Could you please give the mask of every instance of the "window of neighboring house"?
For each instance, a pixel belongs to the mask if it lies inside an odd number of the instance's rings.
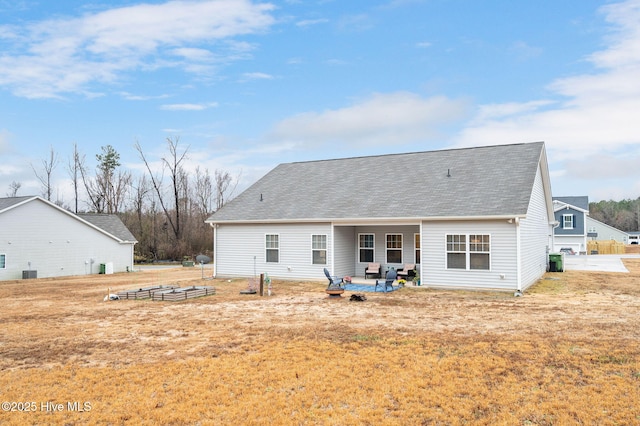
[[[312,264],[327,264],[327,235],[312,235]]]
[[[374,234],[359,234],[359,263],[367,263],[374,262],[374,249],[375,243]]]
[[[589,228],[588,231],[589,233],[593,233],[597,232],[597,231],[596,227],[593,226]]]
[[[386,263],[397,264],[402,263],[402,234],[386,234]]]
[[[490,235],[486,234],[452,234],[446,236],[447,269],[484,270],[490,270]]]
[[[420,264],[421,254],[421,245],[420,234],[414,234],[414,252],[415,258],[414,256],[415,262],[416,264]]]
[[[6,255],[4,254],[0,254],[0,269],[5,269],[6,267]]]
[[[267,234],[265,237],[266,259],[266,262],[271,263],[279,263],[279,234]]]
[[[563,217],[563,228],[566,229],[573,229],[574,227],[574,215],[572,214],[564,214]]]

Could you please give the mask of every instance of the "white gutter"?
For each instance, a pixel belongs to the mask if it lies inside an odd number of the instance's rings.
[[[337,226],[346,226],[364,224],[368,224],[372,225],[379,224],[383,225],[396,223],[401,224],[422,222],[423,221],[459,221],[482,220],[507,220],[517,218],[522,219],[526,218],[526,215],[512,215],[476,216],[449,216],[427,217],[388,217],[372,218],[368,217],[358,218],[301,218],[279,219],[233,220],[204,221],[212,226],[215,224],[249,224],[253,223],[258,224],[283,223],[331,223]]]

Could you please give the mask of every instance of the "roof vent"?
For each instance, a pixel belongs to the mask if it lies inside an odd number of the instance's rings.
[[[447,177],[451,177],[450,169],[448,169],[447,172]]]

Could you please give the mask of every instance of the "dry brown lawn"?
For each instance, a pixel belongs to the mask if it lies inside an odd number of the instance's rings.
[[[640,425],[640,259],[624,260],[630,274],[569,271],[547,275],[519,299],[510,293],[442,291],[408,287],[389,294],[366,294],[368,300],[359,302],[326,298],[324,282],[274,282],[273,296],[241,295],[247,280],[202,280],[199,268],[179,268],[155,272],[0,282],[0,425],[48,424],[179,425],[187,424],[318,425],[567,425]],[[180,302],[128,301],[102,302],[108,286],[113,292],[153,285],[213,285],[218,294]]]

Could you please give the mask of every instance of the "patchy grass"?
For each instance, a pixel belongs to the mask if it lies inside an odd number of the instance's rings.
[[[638,424],[640,419],[640,260],[625,260],[630,274],[571,272],[546,276],[559,279],[543,280],[518,299],[503,293],[434,291],[408,288],[388,294],[367,294],[367,302],[327,299],[322,282],[274,282],[272,298],[238,294],[247,285],[246,280],[204,281],[217,289],[217,295],[180,302],[123,301],[101,302],[108,286],[114,291],[156,284],[202,285],[199,271],[183,270],[0,283],[0,401],[35,402],[35,412],[0,412],[0,424],[168,424],[391,424],[475,425]],[[61,403],[63,411],[51,410]]]

